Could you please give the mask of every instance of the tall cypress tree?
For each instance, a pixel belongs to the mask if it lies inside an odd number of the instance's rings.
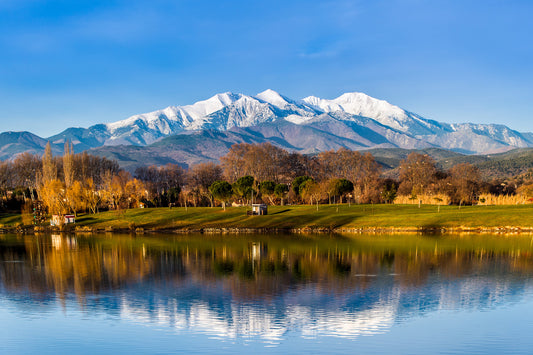
[[[44,154],[42,160],[43,167],[42,168],[42,184],[45,184],[57,178],[57,170],[53,160],[51,145],[49,140],[46,145]]]
[[[74,181],[74,165],[73,167],[74,161],[73,163],[74,155],[73,150],[72,143],[69,144],[68,139],[65,143],[64,153],[63,160],[63,169],[64,173],[65,185],[68,189],[71,186]]]

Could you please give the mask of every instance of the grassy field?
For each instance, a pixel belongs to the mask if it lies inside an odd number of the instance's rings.
[[[18,225],[22,223],[22,218],[21,214],[5,213],[0,213],[0,226],[11,226]]]
[[[117,212],[111,211],[94,214],[83,214],[78,216],[76,225],[100,229],[111,227],[118,229],[142,228],[147,229],[191,229],[214,228],[274,228],[287,229],[310,228],[345,229],[386,228],[417,228],[421,229],[438,228],[497,228],[502,227],[533,228],[533,205],[501,206],[441,206],[439,211],[437,206],[395,205],[321,205],[317,211],[316,206],[306,206],[269,206],[269,214],[265,216],[246,216],[246,207],[228,208],[225,212],[220,208],[169,208],[135,209]],[[22,222],[19,215],[0,215],[0,225],[11,226]]]

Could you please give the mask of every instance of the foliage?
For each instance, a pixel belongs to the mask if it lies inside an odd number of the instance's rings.
[[[224,170],[224,174],[230,182],[236,181],[239,177],[246,176],[250,176],[259,181],[271,180],[274,181],[280,181],[281,177],[286,173],[287,161],[289,156],[288,152],[269,143],[251,144],[242,143],[233,145],[230,150],[221,160],[222,166]]]
[[[289,186],[285,184],[276,184],[275,188],[274,189],[274,195],[281,200],[280,201],[281,205],[283,205],[284,198],[286,197],[288,192],[289,192]]]
[[[309,200],[309,204],[313,204],[313,200],[318,205],[322,192],[319,184],[315,182],[315,181],[311,179],[306,179],[303,183],[299,185],[299,193],[301,197],[305,200]]]
[[[209,188],[210,191],[214,198],[222,203],[224,211],[226,208],[226,203],[231,197],[233,193],[232,185],[225,181],[215,181]]]
[[[423,194],[412,197],[412,195],[397,195],[392,203],[399,205],[405,204],[416,205],[420,204],[431,205],[446,205],[450,204],[450,199],[448,195],[444,194]]]
[[[55,163],[53,159],[51,147],[50,142],[47,142],[42,160],[42,184],[48,184],[57,178],[57,170]]]
[[[306,181],[310,180],[314,181],[312,177],[306,175],[304,176],[299,176],[295,178],[292,182],[292,189],[298,196],[300,193],[300,189],[301,185],[305,183]]]
[[[529,200],[533,200],[533,183],[528,183],[530,184],[525,184],[520,187],[517,191],[518,195],[520,195],[524,197],[525,199]]]
[[[40,188],[40,194],[41,199],[48,210],[50,214],[64,214],[68,212],[68,205],[66,201],[66,197],[65,190],[63,183],[56,179],[44,182]]]
[[[341,204],[342,202],[342,197],[349,193],[353,191],[354,187],[353,183],[346,179],[343,178],[339,179],[332,179],[330,182],[330,193],[332,196],[341,198]]]
[[[275,189],[276,183],[273,181],[264,181],[259,184],[259,189],[262,194],[269,195],[273,194]]]
[[[247,175],[249,176],[244,176],[240,178],[234,183],[232,187],[233,191],[237,198],[242,199],[247,201],[248,204],[248,199],[252,200],[252,196],[254,192],[253,187],[255,179],[251,176]]]
[[[146,197],[154,206],[167,206],[170,204],[174,204],[179,200],[179,196],[186,179],[186,173],[184,169],[178,165],[172,164],[168,164],[160,167],[153,166],[145,167],[140,167],[135,170],[135,177],[144,183],[146,187],[148,196]],[[203,184],[200,180],[208,178],[193,178],[190,180]],[[196,174],[203,174],[197,171]]]
[[[215,181],[222,180],[222,170],[220,166],[213,163],[202,163],[194,166],[188,171],[187,178],[190,195],[194,201],[194,205],[200,203],[202,199],[207,199],[212,207],[213,205],[213,200],[211,195],[209,192],[209,188]]]
[[[459,204],[526,203],[533,199],[533,169],[513,177],[483,181],[487,170],[476,168],[481,164],[512,159],[515,163],[532,159],[532,150],[519,150],[489,157],[461,160],[462,155],[430,150],[416,152],[400,150],[393,154],[388,151],[380,151],[383,157],[393,159],[395,154],[403,157],[398,170],[399,180],[387,179],[381,176],[381,168],[372,155],[342,148],[324,152],[311,156],[288,152],[269,144],[235,144],[220,165],[212,163],[194,165],[186,169],[174,164],[160,166],[138,167],[134,176],[120,169],[116,162],[84,153],[74,154],[71,144],[67,140],[63,157],[53,157],[49,143],[42,157],[26,153],[20,154],[12,161],[0,162],[0,208],[3,212],[18,211],[30,201],[40,200],[50,213],[80,213],[88,211],[92,213],[108,209],[121,210],[138,207],[142,202],[146,206],[213,206],[215,199],[225,204],[231,197],[214,196],[213,184],[220,181],[233,182],[231,190],[236,197],[246,203],[255,197],[270,205],[283,204],[285,199],[292,203],[321,203],[328,200],[343,202],[348,195],[351,201],[359,203],[395,203]],[[440,170],[430,154],[456,162],[447,166],[450,170]]]
[[[66,140],[65,145],[63,159],[63,172],[64,180],[66,188],[70,188],[74,181],[74,156],[72,144],[67,141]]]
[[[498,195],[487,193],[481,193],[479,196],[478,205],[489,206],[493,205],[494,206],[519,205],[528,204],[532,203],[531,199],[526,197],[525,195],[519,194],[508,195],[504,194]]]
[[[429,156],[413,152],[404,160],[400,163],[400,185],[397,193],[406,195],[411,194],[414,196],[427,193],[430,189],[431,185],[436,181],[435,176],[437,172],[436,165],[434,159]]]
[[[463,164],[458,164],[452,167],[449,172],[450,174],[449,184],[450,189],[448,193],[453,203],[460,204],[472,204],[476,202],[478,197],[481,178],[479,172],[478,168],[468,163],[461,163]]]
[[[396,184],[393,180],[389,179],[385,180],[383,185],[383,189],[381,193],[382,200],[386,203],[393,203],[395,200],[397,196],[397,188]]]
[[[270,202],[272,205],[274,204],[275,192],[276,183],[274,181],[270,181],[266,180],[268,181],[264,181],[259,184],[259,190],[261,194],[262,198],[268,198]]]

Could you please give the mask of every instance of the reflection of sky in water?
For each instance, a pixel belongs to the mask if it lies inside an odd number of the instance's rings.
[[[389,305],[377,305],[371,309],[359,312],[324,310],[314,310],[308,307],[298,306],[287,306],[280,315],[268,308],[231,304],[230,315],[222,316],[205,303],[195,303],[187,310],[177,310],[164,305],[159,309],[152,313],[145,309],[135,309],[124,303],[121,315],[125,319],[162,325],[167,325],[179,331],[186,329],[219,337],[232,339],[240,337],[249,338],[256,338],[269,342],[280,342],[288,331],[301,333],[302,337],[313,338],[320,336],[334,336],[350,338],[355,338],[361,335],[372,335],[385,331],[392,326],[394,319],[394,309]]]
[[[180,304],[174,300],[168,301],[159,301],[151,307],[123,298],[121,306],[121,317],[135,321],[168,326],[179,331],[186,329],[223,338],[257,338],[265,341],[280,342],[287,332],[297,333],[306,338],[314,338],[328,336],[355,339],[361,336],[369,336],[386,332],[397,323],[405,322],[412,318],[443,310],[472,312],[476,310],[490,311],[495,308],[519,302],[524,298],[524,285],[518,285],[495,283],[485,280],[468,279],[463,281],[443,283],[435,282],[427,287],[404,291],[399,288],[372,290],[375,294],[369,297],[346,294],[336,298],[325,295],[317,295],[312,286],[283,295],[268,303],[250,304],[241,304],[229,300],[223,304],[211,304],[204,300],[194,300],[185,304]],[[297,300],[303,300],[298,305]]]
[[[350,351],[350,346],[357,346],[365,352],[389,352],[423,353],[433,348],[454,352],[502,353],[529,353],[527,346],[533,345],[529,333],[533,328],[533,307],[531,286],[517,294],[511,290],[476,303],[481,298],[475,297],[464,304],[457,301],[469,298],[460,292],[464,285],[453,288],[444,287],[443,297],[431,303],[426,300],[414,303],[410,297],[402,302],[401,291],[391,292],[391,298],[378,300],[362,309],[353,309],[346,305],[338,308],[339,303],[316,305],[300,305],[274,302],[270,304],[213,304],[198,300],[158,299],[158,294],[152,294],[151,301],[135,299],[135,294],[121,293],[89,301],[83,309],[74,297],[70,297],[64,307],[58,302],[49,304],[43,313],[34,301],[14,302],[3,296],[0,302],[0,316],[9,326],[4,325],[0,339],[10,350],[17,350],[11,345],[19,339],[18,348],[42,352],[54,352],[56,348],[49,343],[61,344],[61,349],[74,351],[81,346],[88,352],[98,351],[109,352],[127,349],[136,352],[178,351],[220,352],[245,351],[251,347],[257,351],[273,347],[279,351],[301,352],[305,349],[312,352],[338,352]],[[119,303],[110,307],[106,299],[120,297]],[[485,282],[477,286],[470,284],[467,288],[482,289],[488,286]],[[470,308],[473,303],[481,312]],[[42,349],[31,344],[51,347]],[[514,344],[507,349],[507,342]],[[292,301],[298,294],[289,297]]]
[[[463,352],[527,352],[533,344],[528,332],[533,331],[533,290],[528,255],[517,258],[511,253],[497,254],[480,264],[473,254],[453,263],[462,270],[454,276],[445,254],[432,263],[433,270],[425,275],[422,282],[405,282],[420,277],[420,269],[412,274],[413,263],[404,264],[401,252],[396,254],[395,264],[386,263],[368,273],[359,263],[376,256],[371,252],[344,262],[353,266],[340,268],[342,272],[320,273],[332,265],[320,267],[320,263],[329,260],[317,258],[319,278],[311,272],[306,278],[287,282],[288,269],[273,276],[237,276],[236,271],[214,277],[210,270],[214,254],[205,253],[198,262],[182,265],[142,246],[141,273],[138,277],[127,265],[123,273],[128,278],[112,285],[111,274],[97,277],[98,288],[91,284],[96,280],[88,276],[94,265],[78,265],[83,260],[92,263],[101,259],[109,266],[112,255],[120,255],[118,265],[125,265],[136,249],[110,249],[109,254],[99,245],[88,248],[74,238],[50,238],[51,256],[44,262],[33,264],[28,260],[46,256],[41,249],[33,255],[33,245],[19,246],[5,253],[0,268],[0,316],[2,320],[0,340],[12,352],[50,352],[58,351],[109,352],[128,350],[142,352],[196,351],[201,352],[263,351],[268,348],[281,352],[342,352],[346,351],[423,353],[428,351]],[[267,279],[260,293],[244,292]],[[80,275],[84,275],[85,291],[81,297],[79,291]],[[64,286],[65,293],[57,294],[57,283],[72,283]],[[294,260],[301,264],[309,257],[305,252]],[[52,268],[53,263],[59,263],[60,268],[46,275],[45,270]],[[515,264],[522,264],[520,271],[512,271]],[[72,264],[74,269],[67,271],[63,266]],[[250,257],[261,259],[255,250]],[[74,264],[66,260],[76,256]],[[60,277],[72,271],[74,276]]]

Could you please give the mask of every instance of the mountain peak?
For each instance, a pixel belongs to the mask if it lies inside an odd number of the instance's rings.
[[[262,95],[271,95],[282,96],[276,91],[271,89],[267,89],[265,90],[257,95],[257,96]]]
[[[277,92],[271,89],[268,89],[256,95],[257,98],[263,101],[271,104],[278,107],[283,107],[289,104],[289,103],[286,98],[285,98]]]
[[[339,105],[347,112],[352,114],[375,118],[376,117],[385,117],[385,116],[398,118],[403,120],[406,116],[405,111],[399,107],[391,104],[384,100],[377,99],[363,93],[355,92],[350,93],[346,93],[333,100],[331,100]]]
[[[348,93],[344,93],[335,99],[334,100],[336,101],[351,102],[363,100],[376,100],[381,101],[379,100],[374,98],[364,93],[360,92],[346,92]]]
[[[230,92],[226,92],[217,94],[206,100],[199,101],[191,105],[181,107],[194,119],[198,119],[208,115],[221,109],[226,106],[230,105],[241,98],[243,95]]]
[[[242,97],[244,95],[240,94],[236,94],[231,92],[223,92],[225,93],[220,93],[215,95],[209,99],[204,101],[213,101],[217,100],[225,106],[226,106],[236,101]]]

